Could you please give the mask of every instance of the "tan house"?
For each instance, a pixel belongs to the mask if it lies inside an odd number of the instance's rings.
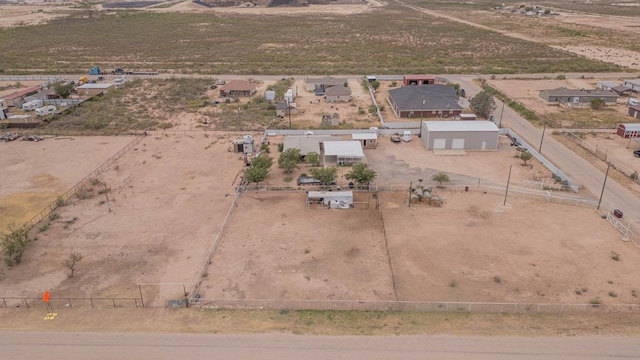
[[[114,83],[88,83],[77,87],[76,89],[78,96],[88,97],[92,97],[105,94],[109,91],[116,89]]]
[[[253,95],[256,91],[256,86],[252,83],[248,81],[244,80],[233,80],[228,82],[220,88],[220,97],[229,97],[233,98],[242,97],[249,97]]]
[[[329,102],[349,102],[351,99],[351,90],[343,85],[334,86],[326,89],[325,93],[326,101]]]

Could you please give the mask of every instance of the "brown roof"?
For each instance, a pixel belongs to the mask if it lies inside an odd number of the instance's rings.
[[[234,80],[227,82],[225,85],[220,88],[220,91],[252,91],[256,88],[253,84],[248,81],[244,80]]]
[[[410,80],[420,80],[431,79],[435,79],[434,75],[430,75],[426,74],[420,75],[412,74],[414,75],[404,75],[404,78]]]
[[[329,96],[342,96],[351,95],[351,90],[341,85],[337,85],[339,86],[334,86],[327,89],[326,91],[326,95]]]

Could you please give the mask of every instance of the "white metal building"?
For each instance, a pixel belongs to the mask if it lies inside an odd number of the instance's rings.
[[[498,144],[499,129],[493,122],[489,121],[423,121],[421,130],[422,134],[421,138],[426,149],[443,150],[447,149],[468,150],[497,150]]]
[[[307,204],[308,206],[313,203],[320,203],[331,208],[342,209],[347,209],[351,207],[353,203],[353,191],[309,191],[308,194]]]
[[[338,165],[364,162],[365,156],[360,141],[326,141],[323,143],[324,147],[324,151],[323,162],[325,165],[336,164]]]

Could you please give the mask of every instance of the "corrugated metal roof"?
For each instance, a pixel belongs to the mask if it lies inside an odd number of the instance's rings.
[[[444,132],[467,131],[474,131],[478,132],[483,131],[494,132],[498,132],[499,130],[493,122],[489,121],[425,121],[423,122],[428,130],[429,131]]]
[[[327,156],[352,157],[364,157],[364,153],[362,149],[360,141],[324,141],[324,154]]]
[[[112,83],[88,83],[77,87],[77,89],[107,89],[114,86],[114,84]]]
[[[338,198],[336,197],[345,198],[353,198],[353,191],[309,191],[308,194],[308,198],[316,199],[319,198]]]
[[[624,126],[625,131],[640,131],[640,123],[625,123],[623,124],[618,125],[620,126],[620,125]]]
[[[378,138],[378,135],[375,133],[356,133],[352,134],[352,139],[355,140],[374,140]]]

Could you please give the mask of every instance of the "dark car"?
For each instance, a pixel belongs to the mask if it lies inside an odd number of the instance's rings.
[[[633,152],[634,156],[639,157],[640,157],[640,150],[636,150]]]

